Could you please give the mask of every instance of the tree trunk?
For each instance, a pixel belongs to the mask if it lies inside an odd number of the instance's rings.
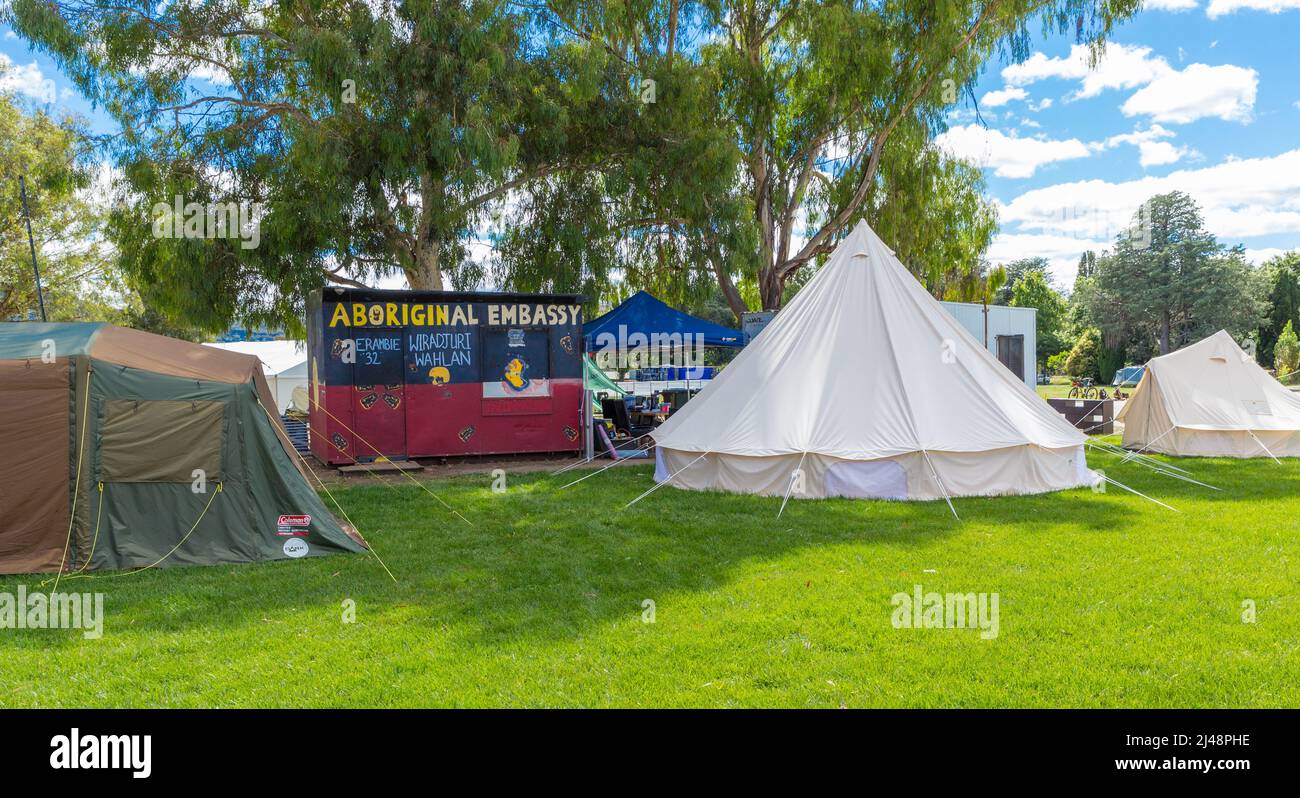
[[[723,294],[739,325],[743,322],[743,314],[748,308],[735,285],[730,275],[727,273],[721,257],[716,252],[714,257],[710,259]]]
[[[780,310],[782,305],[784,282],[777,267],[769,266],[761,271],[759,278],[760,296],[763,310]]]
[[[1162,315],[1160,334],[1160,351],[1162,355],[1170,353],[1170,330],[1171,324],[1169,311],[1165,310]]]
[[[439,265],[439,259],[436,243],[430,242],[429,246],[423,246],[416,252],[414,262],[405,271],[409,288],[413,290],[444,290],[444,281]]]

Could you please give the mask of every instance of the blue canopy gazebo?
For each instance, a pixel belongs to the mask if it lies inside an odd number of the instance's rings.
[[[633,344],[634,336],[641,338],[641,346],[668,345],[671,341],[682,347],[688,342],[701,346],[744,347],[745,339],[741,331],[699,318],[673,308],[643,290],[637,292],[608,312],[583,324],[584,347],[587,353],[597,353],[611,346],[620,350],[640,348]],[[587,456],[592,457],[591,439],[588,435]],[[592,385],[589,380],[586,386],[590,392]]]
[[[676,334],[691,336],[702,340],[704,346],[744,347],[744,337],[741,332],[674,309],[642,289],[608,312],[584,324],[583,330],[588,352],[598,344],[601,333],[609,333],[618,342],[620,326],[625,329],[625,335],[640,333],[648,338],[653,334],[664,336]]]

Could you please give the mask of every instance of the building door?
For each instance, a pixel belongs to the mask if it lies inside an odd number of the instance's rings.
[[[1025,379],[1024,368],[1024,334],[1015,335],[1000,335],[996,337],[997,358],[1022,381]]]
[[[353,371],[353,426],[356,449],[354,457],[362,461],[384,458],[392,460],[406,458],[406,416],[404,364],[405,352],[403,330],[396,328],[358,329],[354,334],[356,349]]]

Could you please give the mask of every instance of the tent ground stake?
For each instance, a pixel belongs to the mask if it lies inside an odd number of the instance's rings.
[[[777,516],[779,520],[791,495],[795,480],[801,469],[807,453],[806,451],[801,454],[800,460],[796,468],[791,474],[788,486]]]

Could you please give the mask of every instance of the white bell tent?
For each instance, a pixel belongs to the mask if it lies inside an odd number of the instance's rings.
[[[1300,456],[1300,398],[1272,377],[1223,330],[1196,343],[1148,362],[1144,375],[1117,418],[1124,423],[1123,444],[1125,448],[1174,455],[1244,458]]]
[[[978,495],[1031,494],[1092,485],[1100,478],[1086,467],[1084,436],[999,362],[931,297],[864,221],[858,224],[776,319],[704,390],[651,434],[656,442],[656,480],[684,488],[817,498],[830,496],[922,500]]]

